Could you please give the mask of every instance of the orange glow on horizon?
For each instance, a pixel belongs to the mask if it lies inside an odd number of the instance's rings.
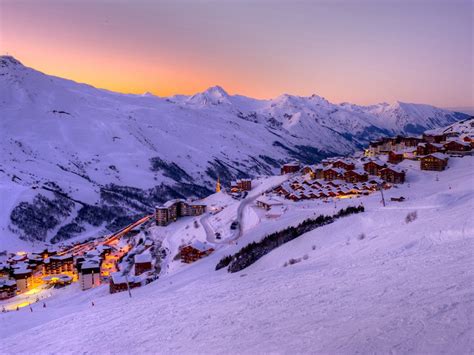
[[[91,2],[85,1],[25,0],[0,2],[0,54],[11,54],[25,65],[49,74],[117,92],[140,94],[150,92],[158,96],[191,95],[218,84],[230,94],[238,94],[263,99],[273,98],[285,93],[304,96],[320,95],[335,103],[346,101],[361,105],[397,101],[427,103],[443,107],[472,106],[472,33],[469,1],[459,7],[447,1],[427,6],[401,2],[395,7],[385,2],[377,2],[369,6],[346,0],[334,2],[301,2],[281,1],[269,6],[263,2],[203,2],[147,1]],[[440,18],[451,26],[440,26]],[[285,16],[285,26],[278,20]]]

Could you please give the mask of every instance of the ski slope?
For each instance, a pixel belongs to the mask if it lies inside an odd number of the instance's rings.
[[[474,189],[474,157],[450,158],[448,170],[440,173],[419,170],[417,162],[405,161],[400,164],[407,170],[407,184],[386,191],[387,207],[382,207],[378,193],[356,199],[339,200],[336,204],[313,201],[287,204],[286,213],[275,219],[266,219],[262,213],[258,223],[245,230],[237,245],[222,243],[212,255],[190,265],[176,264],[158,280],[145,287],[132,290],[132,299],[125,293],[108,295],[105,287],[74,293],[66,289],[49,298],[47,309],[35,304],[31,313],[28,308],[0,315],[0,353],[269,353],[382,353],[465,354],[474,352],[473,305],[474,225],[473,213]],[[342,207],[361,203],[366,207],[366,212],[341,219],[332,224],[314,230],[271,252],[243,271],[233,274],[213,270],[219,259],[253,240],[258,240],[266,234],[315,214],[331,213]],[[209,223],[229,223],[239,203],[215,193],[207,202],[225,206],[221,212],[209,218]],[[169,226],[168,234],[155,233],[170,241],[185,237],[183,232],[192,219],[183,219]],[[409,224],[405,219],[407,214],[416,211],[418,217]],[[289,258],[302,258],[301,262],[284,267]],[[391,202],[390,197],[405,196],[406,202]],[[191,237],[205,238],[205,233],[200,229]]]

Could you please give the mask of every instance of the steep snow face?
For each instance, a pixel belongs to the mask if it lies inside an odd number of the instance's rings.
[[[369,107],[367,111],[373,114],[379,118],[379,123],[381,126],[391,130],[401,129],[401,131],[410,134],[420,134],[426,130],[443,126],[453,123],[461,119],[467,118],[467,115],[459,113],[452,113],[447,115],[446,111],[432,106],[421,104],[412,104],[399,102],[390,105],[385,103]]]
[[[387,125],[374,109],[353,108],[332,104],[319,96],[303,97],[284,95],[273,100],[259,100],[237,95],[230,95],[218,85],[196,95],[162,98],[152,95],[129,95],[116,93],[44,74],[24,66],[13,57],[0,57],[0,110],[2,139],[0,143],[0,191],[15,191],[14,198],[3,199],[0,227],[0,249],[8,247],[8,239],[19,237],[55,241],[97,230],[113,230],[125,224],[137,215],[150,212],[156,204],[175,197],[201,197],[211,193],[218,175],[224,184],[237,177],[249,177],[272,174],[283,161],[294,158],[309,164],[330,155],[349,154],[375,136],[404,132],[404,127],[395,122]],[[417,125],[431,126],[452,122],[457,116],[444,110],[434,122],[428,116],[424,124],[422,113],[412,116]],[[408,110],[402,125],[409,121],[413,110]]]

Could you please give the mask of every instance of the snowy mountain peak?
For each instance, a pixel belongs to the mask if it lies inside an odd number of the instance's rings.
[[[8,55],[3,55],[5,56],[0,56],[0,73],[3,75],[8,74],[12,74],[16,75],[17,72],[23,72],[29,69],[22,64],[22,63],[12,56]]]
[[[233,103],[231,103],[229,94],[220,86],[216,85],[216,86],[211,87],[204,91],[205,92],[198,93],[190,97],[187,101],[188,103],[202,105],[212,104],[213,105],[218,105],[225,104],[229,105]]]
[[[229,97],[229,95],[221,86],[217,85],[210,87],[203,93],[208,93],[208,94],[220,97]]]
[[[23,64],[15,58],[13,56],[7,55],[4,55],[0,56],[0,67],[12,67],[19,66],[23,67]]]

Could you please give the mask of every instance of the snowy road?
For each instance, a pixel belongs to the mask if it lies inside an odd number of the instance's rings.
[[[218,244],[232,244],[237,240],[241,238],[244,232],[244,224],[245,222],[244,213],[247,207],[251,206],[255,201],[265,191],[273,188],[279,185],[284,181],[290,178],[290,175],[283,177],[283,180],[279,179],[277,183],[273,183],[269,185],[257,186],[256,189],[251,191],[251,195],[241,200],[237,209],[235,221],[238,223],[238,227],[230,238],[219,240],[215,239],[215,232],[209,223],[208,219],[212,216],[209,214],[204,215],[200,220],[206,234],[206,240],[211,243]]]

